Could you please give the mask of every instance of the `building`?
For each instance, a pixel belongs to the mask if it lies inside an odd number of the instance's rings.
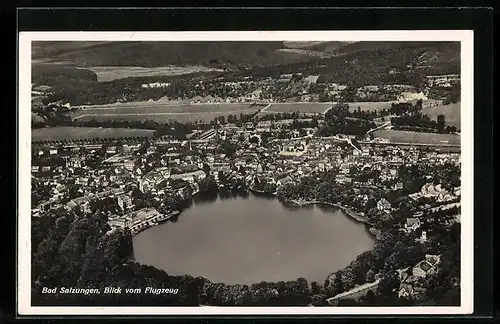
[[[116,154],[117,152],[117,148],[115,146],[111,146],[106,149],[106,154]]]
[[[79,206],[84,213],[86,213],[90,212],[90,204],[91,198],[87,196],[83,196],[81,197],[75,198],[71,200],[66,204],[66,208],[72,211],[75,207]]]
[[[335,178],[338,183],[350,183],[352,182],[352,178],[346,176],[341,174],[337,174]]]
[[[437,266],[440,262],[440,255],[426,255],[424,260],[423,260],[416,265],[414,267],[412,271],[413,276],[417,277],[421,277],[424,278],[430,274],[436,273],[438,269],[437,270]]]
[[[128,209],[132,207],[132,201],[131,197],[125,194],[124,194],[117,196],[117,203],[119,207],[123,210],[124,210]]]
[[[293,179],[289,176],[286,176],[281,178],[276,181],[277,186],[287,185],[288,184],[292,184],[294,183]]]
[[[427,242],[427,233],[426,231],[422,231],[421,236],[419,239],[416,240],[422,244],[426,242]]]
[[[405,228],[406,231],[408,232],[412,232],[419,228],[421,225],[420,219],[418,218],[411,217],[406,219]]]
[[[431,86],[436,86],[440,85],[447,86],[454,83],[460,82],[460,75],[458,74],[445,74],[447,75],[442,75],[426,76],[427,83]]]
[[[196,170],[196,171],[184,173],[176,174],[171,174],[170,177],[171,179],[176,180],[181,179],[190,183],[193,183],[205,178],[206,176],[205,172],[202,170]]]
[[[398,290],[398,297],[400,298],[413,299],[417,299],[422,296],[426,290],[422,285],[421,281],[417,280],[420,278],[414,276],[411,271],[409,266],[406,268],[397,270],[399,277],[400,284]]]
[[[384,197],[377,202],[377,209],[381,211],[388,210],[391,208],[391,205]]]
[[[142,84],[141,87],[144,88],[165,88],[170,86],[170,83],[166,82],[156,82],[154,83],[150,83]]]

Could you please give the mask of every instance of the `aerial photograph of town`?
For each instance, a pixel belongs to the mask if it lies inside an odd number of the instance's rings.
[[[411,41],[401,41],[33,41],[31,47],[31,281],[31,306],[289,306],[326,307],[461,306],[461,43],[449,41]]]

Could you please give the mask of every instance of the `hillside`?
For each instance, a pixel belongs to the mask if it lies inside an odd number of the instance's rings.
[[[357,42],[349,42],[334,41],[330,42],[319,42],[315,44],[312,45],[309,49],[314,51],[318,51],[324,53],[324,55],[331,55],[341,51],[343,48]]]
[[[38,42],[33,45],[33,58],[47,62],[62,62],[74,64],[81,67],[98,66],[131,66],[154,67],[173,65],[179,66],[196,65],[231,68],[261,66],[274,66],[306,61],[314,58],[314,56],[297,52],[279,51],[286,48],[282,42],[246,42],[93,42]]]
[[[316,74],[321,76],[319,82],[353,83],[359,85],[387,83],[403,83],[418,84],[425,74],[460,73],[460,43],[442,42],[360,42],[345,45],[339,48],[334,56],[305,62],[295,63],[277,67],[261,69],[255,69],[254,73],[260,75],[267,75],[279,73],[293,73],[300,72],[308,74]],[[393,75],[388,72],[392,69],[397,69]]]
[[[32,59],[42,59],[51,57],[76,51],[80,51],[85,49],[89,49],[94,47],[103,46],[111,42],[88,42],[84,41],[78,42],[47,41],[39,42],[41,41],[34,41],[32,44]]]
[[[93,72],[89,70],[77,68],[72,66],[68,66],[56,64],[33,64],[32,69],[32,82],[36,85],[46,85],[50,86],[60,84],[64,84],[68,82],[75,81],[82,81],[93,82],[97,81],[97,75]]]

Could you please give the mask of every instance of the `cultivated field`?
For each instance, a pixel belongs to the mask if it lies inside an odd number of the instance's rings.
[[[138,129],[118,128],[71,127],[53,127],[49,128],[32,129],[32,141],[55,140],[72,140],[94,138],[109,138],[132,137],[151,137],[155,134],[153,130]]]
[[[459,129],[460,129],[460,125],[461,105],[459,102],[454,104],[445,105],[423,108],[422,111],[423,113],[428,115],[431,119],[436,120],[438,115],[443,114],[445,118],[446,125],[453,125]]]
[[[205,121],[211,121],[215,117],[233,115],[239,116],[242,113],[248,114],[256,112],[261,106],[252,105],[245,103],[195,104],[179,104],[142,102],[144,103],[131,103],[115,104],[99,106],[90,106],[81,108],[70,112],[70,116],[74,119],[83,120],[90,120],[94,119],[99,120],[151,120],[159,122],[166,122],[170,120],[183,121],[194,121],[198,120]]]
[[[217,71],[217,69],[210,68],[202,66],[173,66],[153,67],[149,68],[136,66],[94,66],[86,68],[97,74],[98,81],[103,82],[132,77],[164,76],[169,76],[187,74],[198,72],[204,72]]]
[[[446,134],[426,133],[405,131],[393,130],[378,130],[373,133],[375,137],[389,139],[390,142],[397,143],[404,143],[427,144],[441,144],[460,145],[460,135],[454,134]]]

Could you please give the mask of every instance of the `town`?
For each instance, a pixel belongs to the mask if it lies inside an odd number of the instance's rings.
[[[255,193],[276,196],[285,203],[300,205],[311,203],[331,203],[345,209],[357,220],[366,223],[372,233],[381,239],[386,232],[406,238],[411,237],[422,247],[428,247],[440,239],[441,227],[447,230],[460,221],[460,148],[443,144],[431,145],[391,144],[388,140],[367,138],[358,141],[355,135],[315,136],[323,120],[298,130],[292,128],[292,123],[256,122],[248,121],[238,126],[234,124],[215,124],[213,128],[197,135],[198,139],[180,140],[164,137],[124,143],[82,144],[32,145],[32,216],[39,217],[59,208],[69,211],[78,210],[85,214],[103,211],[108,221],[109,235],[117,230],[128,229],[132,235],[179,215],[194,195],[216,193],[220,191],[239,192],[251,191]],[[400,269],[398,296],[418,299],[424,288],[416,280],[439,266],[439,250],[436,256],[424,256],[413,264]],[[355,295],[359,288],[351,281],[329,295],[328,302],[335,303]],[[380,277],[373,274],[371,283],[380,283]],[[329,280],[334,287],[337,276],[331,276]],[[320,181],[329,177],[333,182]],[[417,274],[405,275],[409,271]]]
[[[53,64],[39,43],[41,64],[33,64],[32,88],[31,192],[32,296],[33,305],[276,306],[460,306],[461,163],[460,78],[460,44],[451,42],[414,43],[352,42],[343,44],[307,45],[322,54],[296,62],[285,42],[218,43],[202,45],[207,52],[191,50],[200,44],[162,43],[133,45],[109,43],[61,54],[64,61],[71,57],[81,65]],[[170,262],[164,268],[137,261],[134,240],[152,232],[181,225],[197,204],[259,197],[280,205],[268,215],[282,211],[331,208],[329,215],[339,212],[366,235],[369,248],[360,247],[338,266],[307,280],[301,264],[299,278],[235,284],[213,280],[201,270],[198,278],[187,271],[175,276],[169,266],[183,256],[193,266],[206,265],[215,272],[232,267],[238,257],[247,258],[241,267],[267,268],[276,254],[263,261],[226,248],[231,242],[210,249],[208,239],[222,235],[205,230],[207,224],[225,225],[204,214],[201,227],[191,233],[195,223],[181,235],[193,240],[193,250],[183,249],[192,242],[165,243],[165,231],[145,250]],[[287,247],[294,258],[298,249],[311,267],[317,258],[335,259],[331,244],[346,250],[349,243],[338,225],[322,236],[338,238],[317,255],[292,238],[310,223],[286,227],[277,255]],[[175,293],[161,294],[114,294],[64,295],[40,293],[43,288],[65,287],[88,288],[122,287],[125,283],[129,289],[175,289]],[[257,242],[264,222],[245,232],[244,225],[231,231]],[[275,237],[284,219],[275,218],[269,246],[275,243]],[[316,226],[313,236],[322,224],[312,211],[311,220]],[[256,53],[248,61],[241,54],[242,48]],[[162,254],[167,247],[175,252],[169,260]],[[172,68],[186,73],[160,74]],[[201,251],[202,261],[191,254]],[[225,253],[232,254],[231,262],[224,259]],[[207,256],[210,251],[222,259]],[[141,56],[141,64],[131,62]]]

